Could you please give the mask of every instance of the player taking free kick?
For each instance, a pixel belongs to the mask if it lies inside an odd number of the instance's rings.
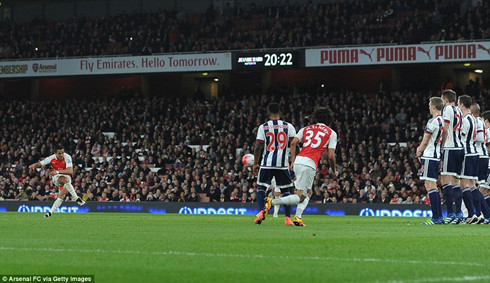
[[[328,149],[328,162],[332,170],[333,177],[336,178],[337,174],[335,166],[336,162],[335,157],[335,151],[337,143],[337,133],[325,124],[330,124],[332,115],[330,109],[326,107],[318,107],[314,109],[313,118],[317,123],[301,129],[291,143],[291,171],[294,171],[297,179],[294,183],[295,187],[295,194],[278,199],[267,198],[267,203],[264,210],[270,209],[271,205],[297,205],[296,214],[292,222],[297,226],[305,226],[302,220],[302,214],[307,206],[312,193],[312,188],[318,164],[324,152]],[[302,144],[300,152],[296,155],[296,148],[300,143]]]
[[[53,183],[59,190],[58,198],[57,198],[49,212],[48,211],[43,217],[50,217],[55,210],[59,208],[62,203],[68,192],[71,194],[73,199],[81,206],[85,204],[85,203],[76,193],[71,183],[71,176],[73,173],[73,168],[72,159],[70,155],[64,152],[64,149],[62,145],[57,145],[55,148],[55,154],[48,157],[39,162],[34,163],[29,166],[29,171],[34,172],[36,168],[43,166],[50,165],[52,169],[50,173],[51,178]]]

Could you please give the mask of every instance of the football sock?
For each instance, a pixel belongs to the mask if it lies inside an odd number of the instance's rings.
[[[451,184],[447,184],[443,186],[443,198],[447,208],[447,213],[448,215],[454,213],[453,208],[453,188]]]
[[[257,201],[259,209],[260,210],[264,209],[265,205],[265,192],[263,188],[259,188],[257,192]]]
[[[428,192],[428,193],[430,201],[430,204],[432,212],[432,218],[435,219],[439,219],[441,216],[442,218],[442,209],[439,207],[441,207],[440,198],[439,192],[436,190],[432,190]]]
[[[291,215],[291,206],[289,205],[284,205],[284,209],[285,215],[286,217],[290,217]],[[287,192],[282,194],[282,197],[286,197],[292,194],[289,193],[291,192]]]
[[[297,206],[295,217],[296,215],[299,218],[303,217],[302,216],[302,214],[306,208],[309,202],[309,197],[306,197],[303,202],[299,203]]]
[[[482,212],[485,218],[490,218],[490,208],[483,195],[480,191],[478,191],[481,203],[481,206]]]
[[[77,199],[78,197],[78,196],[75,191],[71,183],[67,183],[63,185],[64,187],[65,188],[66,188],[73,198],[73,199]]]
[[[479,191],[478,188],[474,187],[476,188],[472,188],[471,191],[473,199],[473,203],[476,215],[479,216],[480,216],[482,212],[481,205],[481,200],[479,195]]]
[[[280,205],[295,205],[299,203],[300,202],[300,198],[297,194],[294,194],[284,197],[279,198],[281,199],[276,199],[272,200],[272,204],[275,205],[279,204]]]
[[[463,195],[463,200],[466,207],[468,211],[468,218],[473,216],[474,214],[473,197],[470,189],[468,188],[466,188],[462,191]]]
[[[457,185],[453,187],[453,194],[455,205],[454,213],[458,214],[462,212],[462,207],[463,195],[461,187],[458,185]],[[449,212],[448,213],[449,215]]]
[[[274,214],[277,214],[280,208],[280,205],[275,205],[274,208]],[[274,196],[275,199],[278,199],[282,196]]]
[[[58,198],[57,198],[53,204],[50,210],[51,215],[53,213],[54,213],[55,210],[59,208],[63,201],[62,199]]]

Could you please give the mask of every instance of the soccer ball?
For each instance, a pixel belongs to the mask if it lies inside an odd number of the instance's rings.
[[[253,166],[254,162],[254,155],[250,154],[245,154],[242,158],[242,163],[245,167],[249,167]]]

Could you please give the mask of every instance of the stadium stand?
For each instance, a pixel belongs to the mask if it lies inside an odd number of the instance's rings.
[[[410,44],[428,41],[449,41],[483,39],[490,39],[490,11],[488,1],[479,2],[463,10],[460,0],[440,1],[433,0],[391,1],[386,0],[380,1],[339,1],[331,3],[314,4],[310,2],[280,5],[258,6],[251,4],[243,8],[217,10],[209,9],[202,13],[186,13],[182,11],[171,12],[162,10],[154,13],[123,13],[106,17],[91,17],[83,16],[50,23],[38,17],[28,24],[13,24],[6,20],[0,26],[0,59],[44,58],[81,56],[131,54],[136,55],[145,55],[158,53],[191,52],[263,48],[284,48],[333,45],[370,44],[385,43]]]
[[[265,119],[263,105],[273,98],[234,93],[229,96],[212,101],[193,102],[162,97],[144,98],[135,95],[122,99],[116,98],[92,101],[76,100],[34,102],[26,101],[0,101],[0,120],[4,126],[0,130],[0,193],[4,200],[17,200],[25,191],[27,198],[42,200],[53,198],[55,193],[51,188],[46,169],[30,176],[26,166],[51,154],[55,145],[61,142],[74,159],[75,169],[73,183],[77,192],[90,200],[115,201],[254,201],[256,186],[253,174],[241,165],[241,156],[252,151],[257,126]],[[337,118],[333,126],[339,134],[337,160],[340,177],[337,181],[332,179],[326,166],[321,167],[314,183],[317,202],[380,202],[383,194],[388,198],[387,203],[399,196],[393,203],[405,201],[408,197],[424,203],[425,190],[417,175],[420,165],[414,155],[428,117],[423,110],[430,92],[380,93],[372,96],[351,92],[328,92],[312,89],[280,98],[285,120],[291,121],[295,127],[300,128],[308,122],[307,116],[315,105],[329,105],[336,110]],[[483,109],[489,104],[484,99],[479,101]],[[488,91],[483,88],[481,97],[488,97]],[[405,107],[405,115],[397,115]],[[65,117],[63,122],[53,117]]]
[[[0,101],[0,198],[6,200],[30,199],[39,201],[55,197],[45,169],[32,176],[26,171],[27,165],[51,154],[55,145],[61,142],[74,159],[75,167],[73,183],[77,192],[89,200],[112,201],[222,201],[255,202],[256,183],[253,174],[241,165],[240,156],[252,151],[257,126],[265,120],[263,108],[271,98],[236,93],[214,100],[194,103],[166,97],[142,98],[136,90],[131,96],[92,101],[78,100],[50,101]],[[486,39],[490,37],[490,12],[488,0],[461,11],[461,1],[451,0],[369,1],[342,1],[315,5],[310,3],[275,6],[249,6],[219,13],[211,9],[202,13],[182,13],[163,11],[152,13],[119,14],[111,17],[81,17],[50,23],[38,18],[27,24],[13,24],[6,21],[0,25],[0,59],[44,58],[77,56],[162,53],[244,49],[387,43],[403,44],[436,41]],[[428,117],[426,109],[427,98],[434,94],[429,91],[367,94],[349,91],[329,92],[317,89],[309,89],[279,98],[286,119],[299,129],[308,122],[306,117],[316,104],[329,105],[338,112],[334,126],[339,135],[337,162],[341,178],[333,181],[326,166],[320,170],[315,181],[315,202],[375,202],[402,203],[410,197],[416,203],[425,202],[425,190],[416,176],[420,166],[414,154]],[[477,99],[484,110],[488,108],[488,90],[469,84],[465,91]],[[62,122],[53,117],[65,117]]]

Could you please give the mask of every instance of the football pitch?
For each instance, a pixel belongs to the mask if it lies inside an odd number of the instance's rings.
[[[400,218],[304,216],[306,227],[296,227],[284,226],[284,217],[272,218],[271,214],[261,226],[253,224],[254,216],[202,215],[106,213],[71,214],[55,214],[50,218],[43,218],[41,213],[20,213],[6,212],[0,214],[0,275],[93,275],[96,282],[490,282],[490,225],[421,226],[422,218]]]

